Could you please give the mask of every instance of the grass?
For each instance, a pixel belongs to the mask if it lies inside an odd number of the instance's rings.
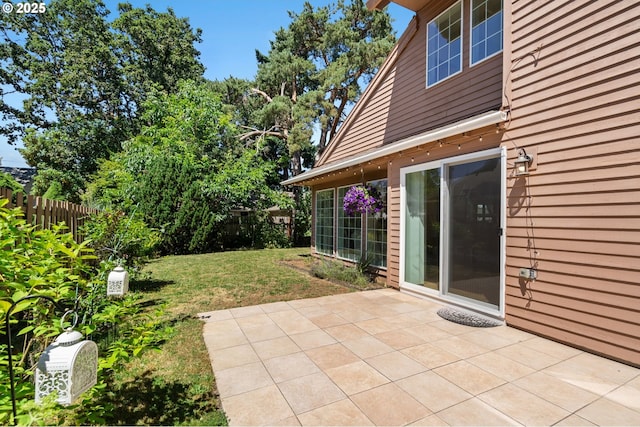
[[[116,379],[118,386],[109,402],[113,406],[114,419],[106,420],[110,424],[141,425],[226,425],[226,418],[222,412],[208,355],[202,336],[202,322],[196,317],[198,313],[229,308],[350,292],[348,288],[311,276],[286,266],[282,262],[308,259],[310,250],[295,248],[229,252],[199,255],[165,257],[154,261],[145,268],[146,280],[131,283],[132,290],[142,292],[149,301],[166,304],[170,322],[174,324],[174,332],[158,352],[150,352],[138,359]]]

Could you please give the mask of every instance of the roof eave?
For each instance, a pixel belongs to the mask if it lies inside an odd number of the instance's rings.
[[[506,121],[508,116],[507,111],[490,111],[479,115],[414,136],[399,141],[349,158],[315,168],[287,180],[281,182],[282,185],[307,185],[303,183],[319,176],[357,165],[402,151],[414,148],[418,146],[457,135],[494,124],[498,124]]]

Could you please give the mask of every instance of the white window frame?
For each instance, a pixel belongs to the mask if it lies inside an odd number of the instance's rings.
[[[315,219],[314,224],[314,246],[315,252],[324,255],[330,256],[334,256],[336,249],[336,221],[337,217],[336,212],[336,196],[337,192],[335,188],[328,188],[326,189],[318,190],[315,192],[315,196],[314,215]],[[333,221],[331,229],[332,237],[332,248],[331,252],[323,252],[318,249],[318,234],[317,230],[318,222],[318,195],[323,192],[327,192],[332,191],[333,208],[332,209],[332,217]]]
[[[434,18],[427,23],[426,32],[426,72],[425,76],[426,88],[431,88],[461,73],[463,71],[464,41],[464,30],[465,26],[464,17],[464,2],[461,0],[458,1]],[[430,25],[444,15],[450,12],[450,10],[457,6],[459,4],[460,6],[460,68],[458,72],[451,74],[444,78],[440,79],[429,85],[429,31],[428,29]]]
[[[388,211],[388,178],[381,178],[375,180],[367,181],[367,185],[368,185],[382,181],[386,181],[387,185],[386,195],[387,199],[385,202],[385,212],[387,215],[387,226],[386,230],[387,236],[387,242],[385,242],[385,249],[387,250],[387,254],[385,254],[385,263],[386,265],[388,262]],[[368,246],[368,215],[364,215],[364,232],[363,247],[366,254],[369,255]],[[382,270],[387,270],[387,266],[385,265],[384,266],[373,264],[371,265]]]
[[[401,291],[433,298],[448,303],[503,319],[505,315],[505,274],[506,252],[506,178],[507,154],[505,146],[498,148],[481,151],[410,166],[400,169],[400,244],[399,283]],[[441,168],[441,189],[440,216],[441,220],[440,233],[440,246],[441,254],[446,254],[448,246],[449,224],[444,220],[449,212],[448,190],[446,183],[446,171],[448,166],[497,157],[501,158],[500,164],[502,180],[501,185],[501,199],[500,226],[502,230],[500,241],[500,303],[498,309],[494,306],[447,294],[449,280],[448,276],[449,260],[447,255],[440,255],[439,284],[439,290],[434,290],[405,281],[405,261],[406,205],[407,201],[406,186],[406,175],[423,170]]]
[[[358,183],[348,185],[335,188],[335,197],[336,201],[335,204],[336,210],[334,224],[334,234],[335,232],[334,249],[335,257],[338,259],[347,261],[357,263],[362,256],[363,252],[363,246],[364,242],[363,235],[363,219],[364,215],[360,213],[360,253],[356,260],[346,257],[340,256],[339,252],[340,232],[339,217],[337,209],[343,209],[343,200],[340,199],[339,193],[340,189],[349,188],[355,185],[362,185]]]
[[[474,44],[473,35],[473,18],[474,0],[470,0],[469,31],[469,66],[472,67],[477,65],[497,55],[502,54],[504,47],[504,0],[501,0],[502,26],[501,32],[502,36],[501,39],[501,49],[477,61],[473,62],[473,48]],[[479,0],[482,1],[488,1],[486,0]],[[486,37],[485,40],[486,43]]]

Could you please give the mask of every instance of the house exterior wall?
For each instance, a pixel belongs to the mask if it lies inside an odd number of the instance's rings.
[[[474,131],[472,135],[447,138],[442,147],[436,142],[378,159],[388,180],[388,216],[387,285],[400,288],[400,169],[411,165],[502,146],[508,152],[507,196],[505,321],[510,325],[640,367],[640,188],[640,33],[636,17],[640,16],[640,2],[615,1],[504,1],[504,52],[470,69],[465,59],[464,72],[430,89],[425,89],[425,24],[453,2],[430,1],[400,41],[404,47],[395,51],[387,69],[382,69],[374,88],[356,108],[318,165],[330,164],[488,110],[509,109],[510,116],[502,132],[490,127]],[[529,176],[515,177],[513,167],[519,148],[534,156]],[[311,187],[315,190],[361,182],[360,177],[325,176]],[[536,268],[537,280],[526,280],[518,276],[521,268]],[[469,1],[464,1],[464,16],[468,17]]]
[[[373,96],[361,100],[363,108],[355,108],[339,133],[315,164],[319,166],[353,156],[371,149],[376,148],[491,110],[499,110],[502,102],[502,54],[498,54],[473,66],[469,66],[469,32],[466,27],[463,32],[463,65],[462,72],[430,88],[426,88],[426,24],[454,3],[449,0],[445,1],[440,0],[429,4],[420,10],[399,42],[397,49],[391,54],[389,63],[384,65],[371,85],[375,86]],[[463,22],[469,23],[470,0],[463,0]]]
[[[510,72],[511,121],[505,134],[504,144],[509,148],[509,162],[516,158],[516,146],[535,154],[537,166],[528,177],[508,179],[506,287],[506,320],[508,324],[640,366],[640,182],[640,86],[637,79],[640,66],[640,35],[637,18],[640,14],[640,3],[623,1],[573,2],[560,1],[544,2],[530,0],[513,2]],[[537,281],[525,281],[517,276],[521,267],[538,267]]]

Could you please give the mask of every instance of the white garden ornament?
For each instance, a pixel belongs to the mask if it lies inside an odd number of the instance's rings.
[[[107,286],[107,296],[122,296],[128,292],[129,282],[129,276],[127,272],[123,267],[119,265],[111,271],[108,277]]]
[[[52,344],[47,347],[37,363],[35,379],[36,391],[35,396],[36,402],[40,402],[44,397],[57,391],[57,402],[63,405],[68,405],[72,403],[84,392],[97,383],[98,350],[97,346],[93,341],[83,340],[83,334],[70,328],[59,336]]]

